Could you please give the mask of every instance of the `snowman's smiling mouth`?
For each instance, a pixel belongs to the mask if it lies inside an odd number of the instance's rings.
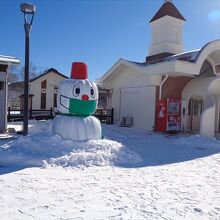
[[[69,109],[68,105],[70,98],[66,96],[60,95],[60,103],[64,108]]]
[[[78,99],[70,98],[66,96],[61,95],[60,98],[60,103],[63,107],[67,109],[70,115],[71,114],[81,116],[88,116],[95,112],[95,110],[97,106],[97,100],[82,100]]]

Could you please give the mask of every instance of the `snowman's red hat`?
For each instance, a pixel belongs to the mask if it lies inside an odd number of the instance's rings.
[[[73,79],[88,79],[87,69],[87,65],[85,63],[81,62],[74,62],[73,64],[72,62],[71,77]]]

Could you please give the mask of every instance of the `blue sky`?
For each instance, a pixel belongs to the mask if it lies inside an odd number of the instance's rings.
[[[148,47],[150,43],[151,30],[148,22],[162,5],[165,0],[31,0],[27,2],[36,4],[36,14],[34,20],[31,36],[31,46],[30,60],[40,68],[49,68],[53,67],[65,75],[69,76],[72,61],[82,61],[88,63],[89,74],[89,78],[93,80],[102,76],[118,59],[123,58],[134,61],[143,62],[148,53]],[[185,50],[191,50],[200,48],[210,41],[220,38],[220,0],[173,0],[173,2],[182,14],[187,20],[184,26],[184,34],[183,38]],[[20,4],[24,2],[23,0],[0,0],[0,54],[18,57],[24,64],[24,39],[23,16],[20,10]]]

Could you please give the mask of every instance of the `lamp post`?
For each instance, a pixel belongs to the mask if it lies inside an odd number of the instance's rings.
[[[30,34],[34,16],[36,8],[34,5],[26,3],[24,3],[20,5],[21,12],[22,11],[24,14],[24,20],[25,40],[25,63],[24,82],[24,103],[23,122],[23,134],[25,137],[28,133],[28,129],[29,109],[29,46]]]

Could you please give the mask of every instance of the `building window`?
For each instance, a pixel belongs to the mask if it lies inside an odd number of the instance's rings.
[[[41,82],[41,89],[46,89],[47,85],[47,80],[45,80]]]
[[[57,98],[58,88],[56,86],[54,89],[54,100],[53,104],[54,102],[54,107],[57,107]]]
[[[54,97],[54,107],[57,107],[57,94],[55,92]]]
[[[46,109],[46,93],[41,93],[41,109]]]
[[[0,91],[3,90],[4,90],[4,82],[0,82]]]
[[[41,82],[41,109],[46,109],[46,92],[47,84],[47,80],[45,80]]]
[[[215,76],[212,66],[207,60],[205,60],[201,68],[200,73],[199,75],[203,77]]]

